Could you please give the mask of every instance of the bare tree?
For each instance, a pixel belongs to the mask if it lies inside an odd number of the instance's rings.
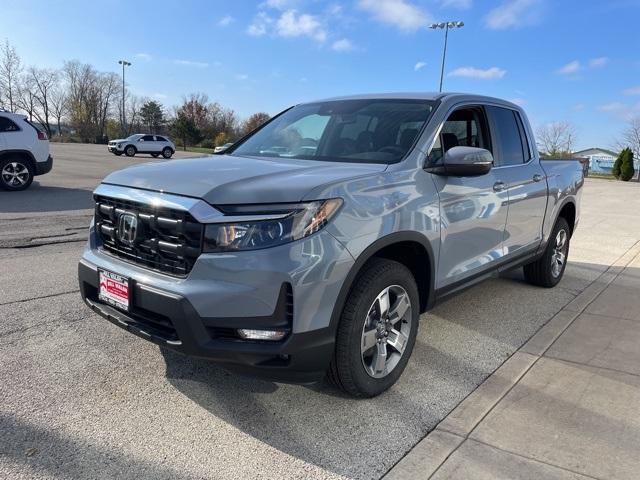
[[[50,94],[50,99],[51,111],[53,118],[55,118],[57,127],[57,131],[59,136],[62,134],[61,129],[61,124],[62,118],[66,115],[67,111],[67,94],[64,86],[59,83],[53,88]]]
[[[18,109],[19,83],[22,70],[22,65],[21,60],[14,47],[9,44],[8,40],[5,40],[4,44],[0,45],[0,106],[7,108],[13,113]]]
[[[101,139],[105,135],[106,123],[114,103],[118,96],[118,76],[113,73],[99,73],[90,65],[75,61],[66,63],[63,70],[68,86],[68,99],[67,104],[70,122],[84,141],[93,141]]]
[[[29,121],[33,121],[34,113],[36,106],[36,98],[34,92],[34,86],[31,79],[28,74],[20,75],[18,82],[16,82],[16,94],[14,97],[14,106],[16,110],[19,109],[23,110],[29,118]]]
[[[575,141],[575,127],[571,122],[564,121],[549,123],[538,128],[536,134],[536,138],[539,150],[545,155],[549,157],[557,157],[561,158],[571,156]]]
[[[640,159],[640,117],[637,117],[630,119],[619,140],[616,141],[616,149],[621,150],[626,147],[630,148],[634,155],[634,159]]]
[[[48,136],[51,137],[51,129],[50,120],[52,116],[51,107],[51,99],[52,93],[58,82],[58,74],[55,70],[47,69],[41,69],[34,67],[30,67],[27,71],[27,85],[30,89],[35,100],[35,106],[32,110],[32,115],[45,129]]]

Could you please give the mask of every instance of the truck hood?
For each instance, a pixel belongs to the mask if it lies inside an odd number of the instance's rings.
[[[387,166],[380,164],[364,164],[329,162],[294,159],[241,157],[221,155],[197,158],[148,163],[127,168],[110,174],[104,179],[103,183],[200,198],[213,205],[292,202],[301,200],[314,188],[339,181],[384,171]]]

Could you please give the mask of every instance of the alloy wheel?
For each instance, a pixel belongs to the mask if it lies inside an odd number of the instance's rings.
[[[16,188],[25,185],[29,180],[30,173],[27,167],[23,164],[19,162],[9,162],[3,168],[1,174],[3,182],[10,187]]]
[[[557,278],[561,273],[566,261],[568,245],[568,237],[567,232],[563,229],[558,231],[556,236],[553,251],[551,258],[551,272],[554,278]]]
[[[376,378],[383,378],[393,371],[398,364],[403,355],[408,342],[411,329],[412,308],[410,299],[406,290],[398,285],[391,285],[380,292],[370,307],[363,328],[361,342],[361,358],[364,367],[369,376]]]

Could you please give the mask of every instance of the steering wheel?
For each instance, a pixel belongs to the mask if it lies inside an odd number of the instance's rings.
[[[378,152],[394,154],[404,154],[405,150],[400,147],[396,146],[385,146],[379,149],[378,148]]]

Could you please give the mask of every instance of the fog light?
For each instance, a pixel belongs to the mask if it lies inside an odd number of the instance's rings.
[[[287,330],[267,330],[245,329],[238,329],[238,332],[241,338],[251,340],[259,340],[276,341],[280,340],[285,337]]]

